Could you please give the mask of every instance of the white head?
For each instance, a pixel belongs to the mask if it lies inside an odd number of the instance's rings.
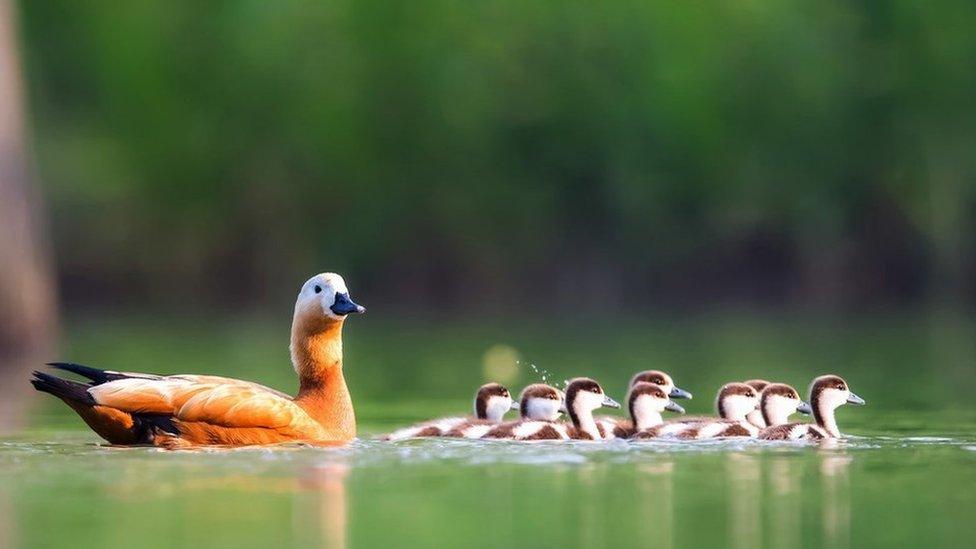
[[[618,403],[605,394],[601,386],[594,380],[587,378],[575,378],[568,383],[565,393],[566,409],[575,424],[580,416],[591,416],[593,411],[603,406],[614,408],[621,408]]]
[[[781,425],[789,422],[789,416],[797,412],[809,414],[811,409],[800,397],[797,391],[791,386],[780,383],[768,383],[762,391],[760,398],[760,408],[765,426],[772,426]]]
[[[366,309],[352,301],[345,283],[340,275],[333,273],[322,273],[312,277],[303,284],[298,296],[295,309],[296,317],[300,315],[316,316],[334,320],[343,320],[349,313],[363,313]]]
[[[655,384],[643,382],[639,382],[632,386],[628,396],[628,407],[634,425],[637,430],[647,429],[662,423],[662,414],[665,410],[680,413],[685,413],[683,408],[670,400],[665,389]]]
[[[814,379],[810,387],[810,406],[817,424],[825,428],[831,436],[840,437],[834,416],[834,410],[844,404],[864,405],[865,401],[851,391],[845,380],[835,375],[825,375]]]
[[[717,396],[716,403],[717,412],[721,418],[737,421],[744,421],[748,413],[757,409],[759,402],[759,396],[757,391],[749,385],[742,383],[733,382],[725,385],[721,388]]]
[[[559,390],[545,384],[533,384],[526,387],[521,393],[519,406],[520,414],[523,419],[554,421],[558,418],[564,407],[563,396]]]
[[[493,422],[500,422],[505,414],[512,409],[516,409],[509,390],[505,387],[497,383],[489,383],[480,387],[476,394],[474,402],[475,416],[480,419],[486,419]]]

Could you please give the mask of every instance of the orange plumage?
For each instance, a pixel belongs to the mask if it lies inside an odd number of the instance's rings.
[[[299,393],[295,398],[256,383],[216,376],[198,375],[163,376],[106,371],[68,363],[51,363],[55,367],[83,375],[92,381],[87,385],[37,372],[32,382],[37,389],[58,396],[76,411],[95,432],[112,444],[151,444],[171,448],[205,445],[259,445],[285,442],[342,443],[356,438],[356,423],[351,398],[342,373],[342,327],[347,314],[366,310],[351,301],[342,278],[330,272],[314,277],[305,283],[296,303],[291,342],[292,361],[300,381]]]

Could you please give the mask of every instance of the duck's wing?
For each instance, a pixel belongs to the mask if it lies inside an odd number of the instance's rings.
[[[136,414],[154,414],[168,416],[183,422],[197,422],[215,426],[236,428],[247,427],[281,429],[303,425],[314,421],[293,400],[276,391],[266,389],[256,384],[234,380],[226,382],[215,376],[168,376],[160,378],[124,378],[90,387],[88,391],[97,404]]]

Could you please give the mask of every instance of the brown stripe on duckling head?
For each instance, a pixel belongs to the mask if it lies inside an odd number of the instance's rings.
[[[724,407],[724,401],[727,397],[735,395],[740,395],[752,398],[757,396],[756,390],[752,387],[744,383],[736,382],[725,384],[719,391],[716,400],[716,408],[719,416],[723,418],[727,418],[726,411]]]
[[[494,396],[506,396],[510,398],[509,390],[505,387],[497,383],[491,382],[480,387],[476,393],[475,402],[475,414],[478,419],[487,419],[487,408],[490,398]]]
[[[651,383],[662,386],[673,385],[673,382],[668,374],[657,370],[648,370],[646,371],[638,372],[630,380],[628,387],[632,387],[640,382]]]
[[[791,399],[800,400],[800,397],[796,389],[789,385],[781,383],[769,383],[762,391],[760,395],[760,411],[767,426],[772,424],[767,413],[767,402],[773,396],[780,396]]]
[[[660,385],[646,382],[637,382],[631,389],[628,395],[628,409],[631,419],[635,425],[638,423],[634,410],[634,406],[637,398],[643,395],[649,395],[654,398],[667,400],[668,396]]]
[[[743,382],[746,384],[754,388],[755,390],[760,392],[764,390],[767,386],[771,384],[769,381],[761,379],[753,379]]]
[[[540,383],[537,383],[526,386],[521,393],[519,403],[520,401],[519,412],[521,417],[527,417],[528,411],[528,401],[533,398],[537,398],[558,401],[562,398],[557,389],[549,385]]]

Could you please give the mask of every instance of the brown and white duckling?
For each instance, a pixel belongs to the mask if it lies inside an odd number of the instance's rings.
[[[767,426],[762,416],[761,410],[757,409],[747,414],[747,421],[756,427],[763,428]],[[762,392],[771,382],[763,379],[752,379],[744,382],[746,384],[752,387],[761,394]]]
[[[864,405],[865,401],[851,391],[845,380],[835,375],[825,375],[815,378],[811,384],[809,394],[809,404],[815,423],[787,423],[770,427],[764,429],[759,438],[766,440],[789,440],[838,438],[842,436],[836,424],[835,409],[845,404]]]
[[[673,379],[667,373],[657,370],[646,370],[634,374],[629,383],[627,400],[631,401],[629,393],[637,383],[649,383],[657,385],[664,390],[666,395],[672,399],[679,398],[692,399],[693,395],[689,392],[675,386]],[[634,433],[634,425],[632,419],[626,419],[610,416],[601,416],[595,419],[602,430],[609,432],[613,432],[619,429],[623,432]]]
[[[461,416],[447,417],[428,421],[395,431],[386,436],[384,440],[393,441],[421,437],[432,437],[443,436],[453,429],[465,423],[477,420],[497,424],[509,410],[517,408],[517,404],[512,399],[509,390],[505,387],[497,383],[487,383],[479,388],[474,398],[474,418]]]
[[[790,415],[797,413],[810,414],[811,410],[808,404],[801,399],[796,389],[789,385],[781,383],[769,383],[762,391],[760,395],[760,411],[763,423],[767,425],[760,433],[770,428],[788,423]]]
[[[669,411],[680,413],[685,413],[684,409],[670,399],[665,389],[655,384],[643,382],[637,382],[631,389],[628,395],[628,408],[631,418],[627,425],[617,425],[612,434],[617,438],[631,438],[640,433],[648,433],[663,423],[662,412]],[[637,438],[647,438],[645,435]]]
[[[520,412],[520,419],[497,424],[476,420],[457,426],[445,435],[450,436],[469,438],[512,438],[513,431],[523,423],[533,421],[542,421],[555,422],[564,409],[563,396],[562,392],[551,386],[540,383],[527,386],[523,389],[517,406]]]
[[[588,440],[602,440],[608,437],[608,433],[600,429],[593,417],[592,412],[602,406],[620,408],[619,404],[605,394],[601,386],[594,380],[587,378],[575,378],[568,383],[565,393],[565,409],[571,420],[571,425],[548,421],[522,421],[505,437],[497,436],[491,438],[503,438],[520,441],[573,439]]]
[[[716,398],[716,407],[719,417],[699,417],[684,418],[663,424],[657,430],[658,437],[672,435],[679,438],[696,439],[741,436],[756,437],[760,429],[746,421],[747,414],[757,408],[759,403],[759,394],[755,389],[745,383],[733,382],[721,387]]]

